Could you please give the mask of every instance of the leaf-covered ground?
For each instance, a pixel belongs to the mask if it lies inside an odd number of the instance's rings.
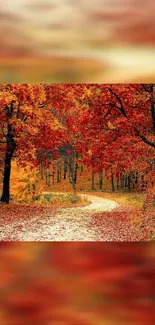
[[[84,207],[64,208],[55,209],[50,206],[30,206],[26,205],[24,206],[12,204],[7,206],[2,204],[0,206],[0,240],[3,241],[134,241],[151,240],[152,232],[154,225],[154,212],[140,213],[140,209],[136,211],[132,208],[123,206],[113,201],[104,198],[87,195],[87,199],[92,203],[89,205]]]
[[[22,234],[27,233],[30,228],[32,232],[36,232],[43,224],[48,224],[49,220],[51,221],[51,213],[54,213],[55,210],[48,206],[47,207],[22,205],[14,204],[7,205],[1,204],[0,207],[0,240],[7,241],[14,241],[19,240],[19,236],[22,232]]]

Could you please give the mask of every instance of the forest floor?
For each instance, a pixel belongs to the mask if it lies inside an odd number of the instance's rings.
[[[0,210],[1,217],[0,226],[0,240],[3,241],[78,241],[138,241],[143,240],[143,235],[136,229],[132,223],[133,210],[130,206],[126,206],[108,198],[101,197],[97,195],[79,194],[82,197],[86,199],[90,202],[89,205],[83,207],[63,208],[56,208],[56,209],[49,205],[45,206],[22,206],[13,204],[6,206],[1,203]]]

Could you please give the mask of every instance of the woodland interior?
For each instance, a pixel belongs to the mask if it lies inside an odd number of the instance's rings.
[[[109,199],[119,204],[120,209],[112,211],[119,217],[123,203],[124,208],[131,207],[126,213],[128,221],[136,227],[138,226],[146,232],[146,227],[141,225],[148,222],[147,233],[143,234],[140,238],[154,238],[154,226],[155,202],[154,193],[155,177],[155,84],[31,84],[1,84],[0,89],[0,140],[1,204],[0,209],[7,210],[6,203],[13,209],[26,204],[25,209],[32,206],[34,210],[40,206],[45,206],[52,209],[63,208],[81,207],[85,208],[90,205],[90,195],[95,195],[99,205],[105,204]],[[93,210],[94,213],[104,212],[101,220],[104,220],[105,211],[111,211],[109,202],[109,210]],[[86,195],[83,200],[81,195]]]

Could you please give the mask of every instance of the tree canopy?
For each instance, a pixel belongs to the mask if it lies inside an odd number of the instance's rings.
[[[146,176],[149,186],[154,184],[155,146],[155,86],[152,84],[38,84],[34,85],[28,84],[8,84],[6,85],[0,85],[0,138],[1,164],[4,169],[2,201],[8,203],[10,196],[10,182],[11,162],[15,157],[23,167],[30,163],[36,167],[43,159],[46,164],[51,163],[50,157],[57,160],[63,146],[65,150],[66,157],[75,154],[78,161],[97,172],[104,170],[110,178],[113,175],[119,175],[123,172],[138,171]]]

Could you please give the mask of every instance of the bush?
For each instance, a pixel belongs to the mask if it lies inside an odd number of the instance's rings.
[[[16,202],[23,203],[30,203],[36,200],[36,197],[38,201],[39,199],[40,194],[41,196],[42,189],[38,184],[38,170],[29,163],[28,162],[26,167],[18,166],[17,162],[15,160],[12,165],[11,184],[12,197]]]

